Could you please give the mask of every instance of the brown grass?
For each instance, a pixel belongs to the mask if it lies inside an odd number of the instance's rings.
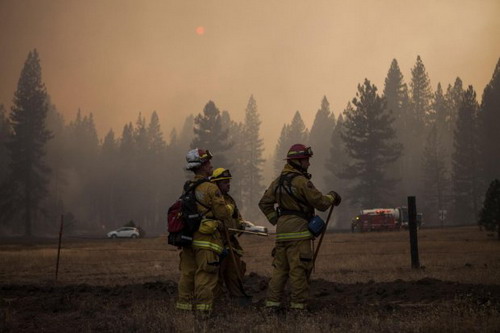
[[[498,284],[500,273],[500,243],[474,227],[442,229],[422,229],[419,233],[419,247],[421,270],[411,270],[409,237],[407,232],[365,233],[361,234],[339,233],[329,233],[325,236],[313,276],[327,280],[345,283],[366,282],[372,280],[377,282],[390,281],[397,279],[414,280],[426,277],[466,283]],[[150,281],[178,279],[178,250],[166,244],[165,237],[132,240],[126,239],[115,240],[105,239],[90,240],[70,238],[63,238],[58,279],[60,283],[85,283],[96,285],[141,283]],[[57,240],[41,243],[11,242],[0,246],[0,283],[36,283],[53,281],[55,277],[55,269],[57,253]],[[270,253],[274,245],[273,237],[264,237],[244,235],[240,240],[246,252],[245,257],[249,271],[265,276],[270,276],[272,270]]]
[[[153,291],[142,298],[127,289],[118,292],[117,285],[126,286],[148,283],[178,281],[178,251],[167,244],[165,237],[130,240],[115,240],[101,239],[91,240],[63,238],[58,281],[54,288],[57,240],[45,240],[37,242],[18,240],[2,240],[0,247],[0,310],[0,331],[37,331],[42,328],[48,331],[61,331],[76,327],[78,331],[139,331],[150,332],[165,331],[188,332],[198,331],[231,332],[325,332],[338,331],[361,332],[427,332],[431,331],[458,332],[492,332],[500,330],[500,306],[496,304],[478,305],[477,298],[462,295],[453,300],[405,306],[379,308],[375,305],[368,308],[335,304],[313,313],[297,314],[269,314],[259,306],[248,309],[236,307],[229,311],[220,311],[210,320],[197,320],[192,313],[177,313],[174,309],[175,296],[170,290],[175,290],[175,284],[163,289],[161,296]],[[486,285],[498,285],[500,274],[500,243],[474,227],[442,229],[423,229],[419,231],[419,246],[422,269],[411,270],[409,237],[407,232],[366,233],[362,234],[327,233],[312,277],[347,285],[393,282],[398,280],[413,281],[429,278],[463,284]],[[247,272],[254,272],[263,277],[271,276],[271,254],[273,238],[244,235],[240,239],[246,254]],[[42,305],[30,300],[24,292],[17,295],[8,292],[9,285],[26,285],[28,289],[40,286],[38,301],[45,299]],[[85,290],[75,293],[75,287],[81,284],[105,287],[89,294]],[[65,296],[68,289],[74,292]]]

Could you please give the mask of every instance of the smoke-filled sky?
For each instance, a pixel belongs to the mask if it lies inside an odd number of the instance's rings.
[[[383,92],[384,81],[392,59],[396,58],[407,83],[418,54],[422,57],[434,90],[440,81],[444,88],[459,76],[466,86],[472,83],[480,99],[500,56],[500,0],[359,0],[347,1],[325,0],[145,0],[0,0],[0,102],[10,107],[21,69],[29,51],[36,48],[40,54],[44,81],[54,103],[67,121],[73,120],[79,107],[86,114],[92,112],[101,138],[111,127],[119,137],[124,124],[135,120],[141,111],[148,119],[152,111],[157,110],[166,138],[173,127],[179,128],[187,115],[200,113],[207,102],[212,99],[221,111],[228,110],[235,121],[242,121],[249,96],[254,95],[262,119],[261,131],[266,140],[267,156],[271,151],[283,124],[291,121],[294,112],[300,110],[307,127],[311,124],[325,94],[337,116],[355,95],[358,84],[368,78]]]

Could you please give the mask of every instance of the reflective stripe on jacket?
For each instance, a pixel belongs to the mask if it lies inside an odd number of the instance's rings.
[[[201,183],[196,189],[195,194],[198,201],[198,212],[205,213],[209,210],[205,217],[211,218],[220,222],[222,220],[227,221],[231,218],[229,209],[227,207],[224,198],[216,184],[209,182]],[[221,234],[219,230],[215,230],[212,234],[203,234],[198,231],[194,233],[193,238],[192,247],[200,249],[210,250],[220,254],[223,249],[223,242]],[[196,175],[193,181],[199,180],[202,176]]]
[[[193,248],[211,250],[219,254],[223,251],[223,247],[216,242],[208,241],[197,240],[193,240],[192,245]]]

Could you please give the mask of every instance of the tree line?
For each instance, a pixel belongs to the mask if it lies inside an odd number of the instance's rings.
[[[151,235],[165,232],[166,209],[180,194],[183,182],[192,175],[182,169],[186,153],[190,148],[201,147],[214,151],[213,166],[230,168],[233,175],[231,192],[240,204],[244,216],[251,220],[264,221],[256,206],[266,186],[263,176],[269,167],[275,175],[282,169],[287,150],[294,142],[312,145],[314,153],[310,169],[315,185],[323,191],[335,190],[343,195],[345,203],[335,212],[337,227],[348,227],[351,218],[362,208],[404,206],[407,195],[414,195],[427,223],[438,224],[439,211],[447,210],[447,223],[466,224],[476,223],[488,183],[500,176],[500,155],[495,145],[500,135],[496,128],[500,122],[500,60],[479,104],[474,87],[464,88],[460,77],[445,88],[439,82],[434,92],[422,59],[418,56],[407,84],[395,58],[390,65],[382,92],[368,79],[358,85],[356,94],[336,119],[326,96],[321,100],[311,129],[306,128],[299,111],[282,128],[271,159],[266,163],[263,157],[264,147],[260,132],[261,121],[256,99],[250,95],[242,122],[233,121],[228,111],[222,111],[210,100],[199,114],[187,116],[181,129],[173,129],[167,140],[162,132],[158,112],[147,115],[140,113],[135,121],[126,123],[118,136],[111,130],[102,138],[98,137],[93,116],[78,110],[74,119],[67,122],[52,102],[43,82],[39,55],[35,49],[29,53],[20,76],[10,112],[0,104],[0,234],[50,234],[57,229],[60,214],[64,214],[67,228],[74,232],[104,232],[133,220]]]

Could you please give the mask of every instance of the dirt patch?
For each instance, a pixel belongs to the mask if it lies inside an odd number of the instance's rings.
[[[500,285],[485,285],[463,284],[456,282],[441,281],[436,279],[426,278],[415,281],[408,281],[398,280],[391,282],[373,282],[349,284],[331,282],[322,279],[312,280],[310,292],[311,297],[310,308],[319,308],[340,306],[344,308],[356,308],[368,306],[416,306],[424,304],[440,303],[461,300],[471,301],[479,305],[500,306]],[[256,274],[250,273],[245,282],[246,288],[252,292],[258,303],[263,300],[269,279],[261,277]]]
[[[0,332],[39,331],[85,331],[89,330],[120,331],[125,328],[131,331],[143,331],[156,330],[150,326],[147,330],[145,324],[151,324],[152,320],[162,320],[160,315],[152,319],[152,311],[160,309],[164,313],[175,313],[174,304],[177,291],[177,283],[172,281],[160,281],[149,283],[114,286],[68,285],[54,286],[5,284],[0,286]],[[323,280],[313,280],[311,284],[311,303],[309,315],[326,313],[336,318],[343,318],[363,313],[375,313],[379,316],[391,316],[398,311],[402,314],[417,311],[424,314],[442,306],[466,305],[474,311],[483,313],[500,314],[500,285],[478,285],[449,282],[426,278],[418,281],[398,281],[379,283],[374,282],[350,284],[335,283]],[[245,279],[246,291],[253,296],[253,303],[243,310],[237,306],[229,307],[220,302],[216,312],[221,319],[232,317],[232,313],[240,312],[245,313],[242,318],[253,312],[258,314],[262,311],[269,278],[251,272]],[[180,329],[175,322],[166,320],[162,328]]]

